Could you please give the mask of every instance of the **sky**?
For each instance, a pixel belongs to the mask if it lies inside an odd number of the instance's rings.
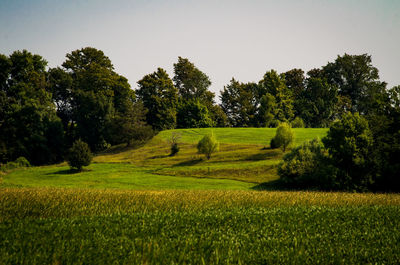
[[[0,0],[0,53],[8,55],[17,50],[25,49],[46,59],[50,68],[60,66],[65,60],[65,55],[74,50],[90,46],[101,50],[111,59],[116,72],[128,78],[132,88],[137,88],[137,81],[147,74],[154,72],[158,67],[165,68],[172,79],[173,73],[173,64],[177,62],[179,56],[187,58],[211,78],[212,84],[210,89],[217,94],[232,78],[244,82],[258,82],[266,72],[272,69],[282,72],[298,67],[305,71],[322,66],[343,54],[371,54],[373,65],[379,69],[381,80],[387,82],[389,88],[400,84],[400,0],[282,0],[278,1],[260,0],[163,0],[68,0]]]

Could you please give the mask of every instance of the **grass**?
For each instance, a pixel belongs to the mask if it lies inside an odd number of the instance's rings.
[[[72,172],[66,164],[18,169],[1,175],[0,190],[0,264],[218,264],[400,264],[400,194],[372,194],[274,191],[260,191],[261,187],[272,187],[277,178],[276,167],[283,155],[282,151],[267,148],[270,138],[274,136],[274,129],[232,128],[207,129],[163,131],[146,145],[136,148],[116,146],[96,156],[93,163],[82,172]],[[198,154],[195,146],[198,139],[212,130],[221,143],[220,150],[209,160]],[[326,135],[326,129],[296,129],[296,145],[308,139]],[[180,152],[175,156],[170,156],[168,140],[173,131],[181,133]]]
[[[206,134],[214,133],[214,134],[220,143],[241,144],[248,144],[269,146],[270,140],[275,136],[276,128],[202,128],[198,129],[178,129],[161,131],[159,135],[162,139],[167,140],[171,137],[172,133],[179,133],[181,136],[181,141],[185,143],[190,143],[195,144]],[[327,134],[328,129],[324,128],[293,128],[295,135],[295,145],[300,144],[306,140],[310,140],[318,137],[321,138]]]
[[[0,192],[0,264],[108,264],[113,263],[146,264],[327,264],[335,263],[350,264],[398,264],[400,260],[400,194],[366,194],[299,192],[212,191],[150,191],[43,188],[2,188]]]
[[[163,131],[147,144],[138,148],[114,147],[103,153],[97,155],[94,159],[95,164],[87,168],[88,171],[78,174],[73,174],[63,165],[16,170],[4,176],[2,186],[35,187],[85,187],[108,188],[148,189],[250,189],[265,183],[271,183],[278,179],[276,166],[281,160],[283,153],[278,149],[274,150],[267,148],[270,140],[275,134],[276,129],[266,128],[207,128],[203,129],[184,129]],[[213,131],[220,143],[220,151],[214,154],[210,160],[206,160],[203,155],[197,154],[196,143],[205,134]],[[323,137],[326,133],[327,129],[294,129],[297,137],[297,143],[317,137]],[[170,148],[168,141],[173,132],[181,134],[179,153],[175,156],[169,156]]]
[[[152,173],[152,170],[135,166],[136,165],[121,163],[93,163],[81,172],[77,172],[71,171],[69,167],[65,165],[56,166],[49,166],[19,169],[14,171],[5,177],[2,186],[5,187],[37,187],[96,188],[103,189],[107,188],[116,189],[156,190],[175,189],[229,189],[233,190],[240,189],[248,189],[254,186],[250,183],[242,182],[229,179],[222,179],[218,180],[207,178],[165,176]]]

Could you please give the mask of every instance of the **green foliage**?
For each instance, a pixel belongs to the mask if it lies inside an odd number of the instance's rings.
[[[198,101],[184,101],[179,104],[177,115],[177,128],[200,128],[213,127],[213,121],[210,116],[207,107],[202,104]]]
[[[293,95],[291,91],[287,87],[283,78],[279,76],[275,70],[270,71],[266,72],[263,78],[259,83],[260,90],[259,88],[260,97],[268,93],[275,97],[276,106],[275,119],[280,120],[278,121],[284,122],[292,120],[294,116],[293,107]]]
[[[274,138],[274,146],[282,148],[283,152],[285,152],[288,147],[294,142],[294,133],[291,128],[290,125],[284,122],[279,125],[276,131],[276,134]]]
[[[111,144],[126,142],[132,138],[132,126],[136,125],[135,120],[132,116],[135,94],[130,88],[128,81],[125,77],[118,75],[115,71],[110,59],[100,50],[90,47],[86,47],[72,52],[66,55],[66,61],[62,64],[63,68],[58,68],[50,69],[48,75],[49,85],[48,90],[52,92],[53,100],[57,106],[57,113],[62,120],[64,129],[67,137],[67,144],[70,146],[75,139],[80,138],[87,142],[92,149],[97,151],[102,150]],[[119,131],[122,137],[117,137],[109,131]]]
[[[290,124],[292,128],[303,128],[305,127],[305,123],[304,122],[300,117],[296,117]]]
[[[275,117],[275,114],[277,110],[276,107],[276,101],[274,96],[269,93],[267,93],[261,97],[260,104],[258,111],[257,116],[258,125],[262,127],[276,127],[279,122]]]
[[[317,189],[330,190],[335,189],[335,168],[334,168],[328,164],[326,152],[321,142],[318,138],[311,141],[307,141],[297,147],[292,149],[290,153],[286,154],[283,159],[278,168],[278,173],[281,178],[282,182],[291,187],[298,188],[304,188],[308,189],[312,188]]]
[[[373,138],[366,119],[360,116],[358,113],[354,114],[348,113],[343,116],[341,120],[334,122],[330,128],[326,137],[322,139],[323,142],[328,151],[331,158],[331,162],[338,170],[337,181],[340,189],[353,190],[364,190],[369,188],[372,183],[373,170],[370,156],[373,146]]]
[[[197,147],[198,151],[200,154],[204,154],[208,160],[210,159],[212,154],[218,151],[219,151],[219,144],[215,137],[214,138],[214,134],[208,134],[210,135],[206,135],[198,142]]]
[[[77,189],[32,188],[28,189],[0,189],[0,264],[32,263],[39,264],[67,264],[79,262],[86,264],[203,264],[327,264],[334,263],[357,264],[396,264],[400,259],[400,254],[397,250],[400,220],[399,194],[364,194],[297,192],[215,191],[146,191],[99,189]]]
[[[221,91],[221,108],[226,114],[228,118],[230,125],[236,127],[248,127],[255,126],[257,109],[258,93],[258,88],[257,84],[253,83],[240,83],[233,78],[228,85]]]
[[[174,66],[174,75],[173,79],[175,86],[178,90],[181,97],[186,101],[194,101],[198,100],[203,104],[207,106],[212,105],[214,94],[208,90],[208,89],[211,84],[211,82],[208,76],[197,68],[197,67],[186,58],[178,57],[178,62]]]
[[[179,141],[181,138],[181,134],[177,133],[172,133],[171,138],[169,140],[171,146],[170,147],[170,156],[175,156],[179,151],[180,150],[179,145]]]
[[[0,170],[2,171],[6,171],[22,167],[30,167],[31,165],[28,160],[24,157],[20,157],[13,161],[7,162],[6,164],[2,165],[0,165]]]
[[[342,56],[338,56],[335,62],[331,62],[322,68],[322,75],[327,78],[328,83],[336,86],[339,90],[339,95],[348,97],[351,101],[351,112],[363,112],[362,106],[366,96],[368,97],[368,91],[371,85],[374,85],[379,79],[378,69],[373,66],[371,56],[367,54],[357,55],[351,55],[345,54]]]
[[[109,127],[110,132],[108,133],[110,134],[109,138],[111,143],[115,145],[115,144],[126,143],[128,147],[133,144],[135,145],[142,144],[149,140],[154,136],[154,132],[150,126],[146,122],[146,117],[147,109],[145,109],[141,101],[135,102],[128,101],[125,108],[123,112],[125,114],[120,113],[116,113]]]
[[[172,81],[164,69],[158,68],[156,72],[145,76],[138,82],[139,88],[136,92],[138,97],[143,103],[148,110],[146,115],[147,119],[147,123],[151,125],[156,131],[167,129],[171,129],[176,127],[176,121],[178,98],[177,90],[174,86]]]
[[[68,164],[69,164],[71,168],[75,168],[79,171],[81,171],[83,166],[87,166],[90,165],[92,158],[92,154],[88,145],[84,142],[80,140],[76,140],[70,149],[68,155]]]
[[[35,165],[57,162],[61,160],[64,149],[64,135],[60,119],[56,115],[55,107],[51,99],[51,94],[46,91],[47,87],[46,74],[45,70],[47,63],[40,55],[34,55],[27,51],[14,51],[8,58],[5,56],[0,56],[0,76],[1,80],[0,103],[0,162],[12,161],[20,156],[24,156]]]
[[[337,96],[338,94],[337,89],[334,85],[330,85],[325,79],[315,78],[312,77],[307,79],[307,88],[301,96],[297,104],[298,110],[301,116],[305,121],[308,127],[328,127],[335,117],[335,111],[337,104]]]

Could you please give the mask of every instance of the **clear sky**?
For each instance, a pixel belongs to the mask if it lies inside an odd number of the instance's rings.
[[[136,82],[146,74],[154,72],[158,66],[166,69],[172,78],[173,66],[179,56],[186,57],[210,77],[212,83],[211,90],[218,93],[233,77],[243,82],[259,81],[267,70],[273,69],[282,72],[295,68],[301,68],[306,71],[324,65],[329,61],[333,61],[338,55],[367,53],[372,55],[373,63],[380,71],[381,80],[388,82],[390,87],[400,84],[400,0],[290,0],[272,1],[264,0],[244,0],[240,1],[228,0],[96,0],[0,0],[0,53],[8,55],[14,51],[24,49],[42,56],[48,61],[50,67],[60,66],[65,59],[66,53],[89,46],[102,50],[111,60],[117,72],[128,78],[133,89],[137,87]]]

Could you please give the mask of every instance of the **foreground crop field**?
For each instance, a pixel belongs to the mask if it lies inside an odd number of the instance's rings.
[[[290,264],[329,264],[333,263],[354,264],[399,264],[400,257],[400,195],[297,192],[217,191],[149,191],[83,189],[3,188],[0,192],[0,264],[105,264],[118,263],[141,264],[251,264],[271,263]]]

